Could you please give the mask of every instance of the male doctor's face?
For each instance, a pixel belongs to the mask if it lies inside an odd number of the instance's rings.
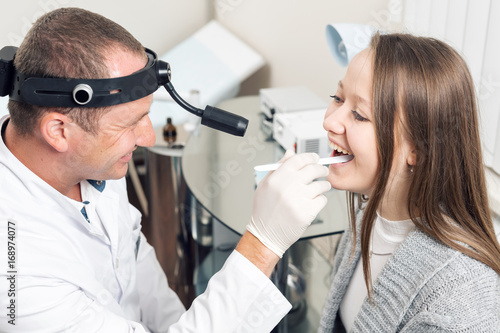
[[[109,111],[103,114],[98,123],[99,128],[96,135],[86,132],[80,128],[75,139],[72,164],[76,165],[79,178],[99,180],[118,179],[125,176],[128,168],[128,163],[131,159],[133,151],[139,146],[149,147],[155,144],[155,134],[148,114],[153,98],[152,94],[141,99],[111,107]],[[111,70],[112,77],[119,77],[129,75],[143,68],[146,63],[146,59],[117,50],[109,59],[108,63]]]

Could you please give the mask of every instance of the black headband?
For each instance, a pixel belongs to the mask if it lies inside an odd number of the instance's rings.
[[[74,79],[30,77],[22,73],[16,72],[13,88],[9,99],[34,105],[60,107],[102,107],[115,105],[125,103],[139,99],[154,93],[159,87],[160,83],[157,76],[157,66],[159,65],[156,54],[153,51],[146,49],[146,53],[148,57],[148,63],[144,68],[130,75],[122,77],[105,79]]]
[[[202,118],[201,123],[206,126],[235,135],[243,136],[248,125],[247,119],[220,109],[207,105],[204,110],[195,107],[186,102],[179,96],[170,82],[171,74],[170,67],[168,63],[158,59],[155,53],[149,49],[145,49],[148,59],[147,65],[142,69],[128,76],[104,79],[73,79],[38,77],[31,77],[17,71],[13,63],[17,47],[8,46],[0,49],[0,96],[9,95],[11,100],[28,103],[32,105],[62,107],[103,107],[126,103],[145,97],[155,92],[160,86],[164,86],[175,102],[188,111]]]

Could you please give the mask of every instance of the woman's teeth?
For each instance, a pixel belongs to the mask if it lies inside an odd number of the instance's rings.
[[[332,149],[337,151],[337,152],[349,155],[351,155],[353,154],[346,150],[345,150],[339,146],[332,142],[329,142],[329,147]]]

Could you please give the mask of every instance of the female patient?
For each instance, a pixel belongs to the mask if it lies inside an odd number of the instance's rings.
[[[466,332],[500,332],[500,297],[498,285],[500,270],[500,247],[495,237],[487,199],[478,127],[478,117],[473,83],[466,64],[452,48],[437,40],[401,34],[377,35],[373,37],[369,48],[359,53],[351,62],[325,115],[324,125],[333,149],[356,156],[348,163],[331,165],[328,178],[333,188],[349,190],[350,230],[343,235],[336,254],[332,284],[321,319],[321,332]]]

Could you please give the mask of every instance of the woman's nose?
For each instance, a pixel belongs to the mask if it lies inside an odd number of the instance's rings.
[[[335,110],[331,104],[327,111],[323,122],[323,126],[326,131],[335,133],[336,134],[345,134],[345,124],[343,114],[343,107],[337,107]]]

